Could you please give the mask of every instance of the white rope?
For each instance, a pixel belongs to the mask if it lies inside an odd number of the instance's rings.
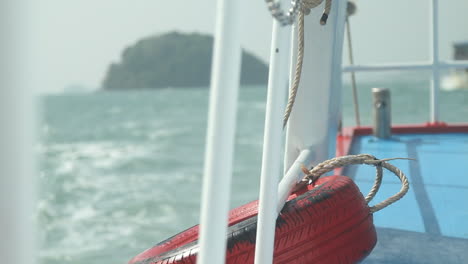
[[[298,17],[298,51],[295,72],[293,83],[292,83],[289,96],[287,105],[284,116],[283,123],[283,128],[285,127],[288,121],[294,105],[301,78],[303,61],[304,55],[304,16],[310,14],[311,9],[315,8],[323,2],[323,0],[304,0],[301,2],[301,6]],[[330,13],[332,0],[325,0],[325,6],[323,14],[320,23],[325,26],[329,14]]]
[[[295,72],[294,79],[291,87],[289,96],[283,120],[283,128],[285,127],[288,121],[294,105],[301,77],[304,53],[304,12],[300,11],[298,18],[298,51]]]
[[[409,190],[409,183],[405,174],[396,167],[387,162],[388,161],[396,159],[407,159],[405,158],[397,158],[377,160],[374,156],[367,154],[360,154],[358,155],[351,155],[334,158],[320,163],[309,171],[305,171],[306,175],[303,180],[303,184],[309,184],[310,182],[314,182],[324,174],[337,168],[355,164],[365,164],[375,166],[377,171],[376,179],[372,188],[369,193],[365,198],[366,202],[369,203],[375,196],[381,185],[383,172],[382,167],[392,172],[400,179],[402,186],[398,193],[375,205],[370,208],[371,213],[377,212],[402,198]]]

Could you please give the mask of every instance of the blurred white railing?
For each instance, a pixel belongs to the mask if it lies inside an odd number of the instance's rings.
[[[34,221],[35,195],[35,179],[36,174],[33,169],[34,143],[34,127],[32,99],[33,92],[28,85],[32,77],[29,68],[29,60],[27,47],[29,43],[28,21],[29,1],[6,0],[0,2],[0,35],[1,39],[0,46],[0,232],[1,236],[0,245],[0,263],[37,264],[35,246],[36,238]]]
[[[236,119],[237,103],[240,75],[241,56],[240,35],[241,5],[243,1],[218,0],[217,9],[216,29],[213,56],[208,125],[203,182],[202,200],[200,222],[200,235],[199,239],[200,249],[196,262],[201,264],[224,263],[225,259],[229,204],[234,146],[234,138],[236,127]]]

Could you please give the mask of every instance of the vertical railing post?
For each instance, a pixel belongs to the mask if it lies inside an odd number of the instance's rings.
[[[439,9],[438,0],[432,0],[431,9],[431,51],[432,73],[431,87],[430,98],[430,120],[434,123],[439,121],[439,102],[440,80],[440,69],[439,46],[439,28],[438,30],[439,22]]]
[[[291,26],[282,27],[279,22],[275,20],[273,24],[272,41],[269,72],[265,127],[264,134],[262,166],[261,175],[258,222],[256,238],[255,261],[256,264],[270,264],[273,260],[273,251],[274,245],[275,227],[277,215],[277,187],[281,172],[281,158],[283,130],[283,115],[285,107],[286,97],[286,92],[289,85],[290,39]]]
[[[237,102],[240,74],[241,57],[240,38],[240,21],[241,17],[240,8],[242,1],[218,0],[215,39],[214,43],[208,125],[207,134],[207,141],[205,157],[202,199],[200,223],[200,250],[197,260],[198,264],[219,263],[224,263],[225,261],[230,189],[236,121]]]
[[[35,241],[36,241],[34,219],[35,176],[33,162],[34,151],[33,146],[34,131],[32,87],[30,85],[31,74],[30,68],[29,45],[34,42],[29,39],[29,5],[34,4],[29,1],[6,0],[0,2],[0,36],[2,40],[0,44],[0,189],[0,232],[1,236],[0,245],[0,263],[36,264]]]

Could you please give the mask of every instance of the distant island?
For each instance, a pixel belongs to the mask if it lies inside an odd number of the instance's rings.
[[[120,63],[113,63],[109,66],[101,88],[109,90],[148,88],[185,87],[208,87],[210,79],[212,57],[213,37],[196,33],[188,34],[173,32],[158,36],[154,36],[140,40],[134,45],[126,48],[123,52]],[[268,68],[266,64],[248,52],[243,51],[242,58],[241,84],[263,84],[267,83]]]

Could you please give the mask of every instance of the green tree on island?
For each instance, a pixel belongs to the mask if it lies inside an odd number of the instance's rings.
[[[192,34],[185,34],[174,32],[158,36],[154,36],[140,40],[135,45],[128,47],[123,51],[120,63],[112,63],[109,67],[106,75],[102,84],[102,88],[111,90],[118,89],[156,88],[175,87],[206,87],[209,85],[211,69],[213,40],[211,36],[194,33]],[[243,50],[242,59],[241,84],[265,84],[267,80],[268,69],[265,63]]]

